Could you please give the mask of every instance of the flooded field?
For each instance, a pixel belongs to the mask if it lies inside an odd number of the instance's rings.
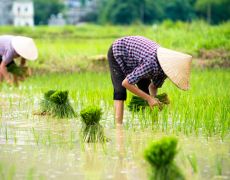
[[[165,136],[173,135],[179,139],[179,150],[175,160],[187,179],[230,179],[230,115],[229,108],[230,104],[229,93],[229,70],[211,70],[209,71],[197,71],[192,73],[191,91],[183,92],[177,89],[168,80],[161,90],[169,95],[172,103],[160,113],[158,120],[152,118],[150,112],[140,113],[128,112],[128,108],[126,108],[123,127],[116,127],[113,120],[112,89],[109,73],[53,74],[32,77],[18,87],[10,87],[5,84],[1,84],[0,103],[0,179],[122,179],[148,179],[150,167],[143,157],[143,152],[150,142]],[[49,116],[34,115],[39,111],[39,104],[44,92],[51,89],[69,90],[70,102],[77,114],[77,118],[60,119]],[[79,113],[84,106],[97,104],[103,111],[101,124],[109,141],[104,143],[84,143],[80,137],[81,125]]]

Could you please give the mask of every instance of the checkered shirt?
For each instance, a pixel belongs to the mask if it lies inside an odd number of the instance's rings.
[[[153,84],[157,87],[161,87],[163,83],[166,78],[166,76],[161,68],[157,59],[157,48],[161,46],[160,45],[146,38],[139,36],[129,36],[116,40],[113,44],[113,54],[115,59],[119,65],[126,76],[130,84],[135,84],[142,79],[146,78],[151,79]]]

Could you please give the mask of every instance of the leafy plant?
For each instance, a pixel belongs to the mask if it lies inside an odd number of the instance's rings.
[[[82,123],[83,121],[82,132],[82,137],[84,142],[89,142],[87,143],[94,142],[106,142],[108,139],[105,137],[103,128],[100,124],[99,122],[101,118],[102,112],[101,108],[96,106],[90,106],[86,108],[80,111],[82,112],[80,112]]]
[[[145,158],[153,167],[160,168],[169,164],[172,162],[177,152],[177,148],[176,150],[177,144],[178,142],[176,138],[172,137],[165,137],[158,141],[152,143],[145,151]]]
[[[50,90],[44,93],[44,99],[49,100],[51,95],[57,91],[55,90]]]
[[[7,71],[13,74],[18,76],[22,76],[26,75],[27,71],[27,67],[21,67],[15,64],[11,64],[11,65],[7,67]]]
[[[82,130],[82,135],[83,141],[89,143],[100,142],[104,142],[108,141],[108,137],[107,139],[104,134],[104,130],[102,126],[99,124],[95,124],[93,125],[83,125]]]
[[[197,173],[198,171],[198,166],[197,159],[195,155],[196,154],[191,154],[193,155],[188,155],[187,157],[190,164],[192,168],[194,173]]]
[[[177,153],[177,146],[178,140],[174,137],[165,137],[160,140],[152,143],[151,143],[147,149],[145,150],[144,155],[145,159],[148,161],[152,168],[151,174],[151,178],[154,179],[160,180],[173,179],[184,179],[184,177],[180,171],[180,170],[174,162],[174,158]]]
[[[59,118],[64,118],[75,117],[75,113],[72,107],[69,102],[68,97],[68,91],[62,91],[50,90],[45,93],[44,94],[44,98],[40,103],[42,111],[45,114],[49,113],[52,115]]]
[[[82,110],[81,111],[80,113],[82,122],[85,123],[86,126],[90,125],[94,125],[99,123],[100,119],[101,119],[102,111],[100,107],[92,106],[90,106]]]
[[[58,91],[54,92],[54,93],[50,95],[50,101],[56,104],[60,104],[59,105],[67,103],[68,99],[68,91]]]

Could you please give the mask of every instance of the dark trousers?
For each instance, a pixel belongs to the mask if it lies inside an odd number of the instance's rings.
[[[110,70],[112,83],[113,85],[114,90],[113,99],[116,100],[126,100],[127,96],[126,87],[125,89],[122,85],[122,82],[125,78],[126,76],[119,65],[115,59],[113,55],[112,46],[111,46],[108,51],[108,58]],[[138,88],[145,92],[145,93],[149,94],[149,92],[148,87],[151,82],[150,79],[141,79],[137,84]]]

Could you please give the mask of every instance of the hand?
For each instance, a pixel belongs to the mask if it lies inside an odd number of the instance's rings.
[[[163,106],[161,102],[156,98],[149,96],[149,99],[147,100],[149,105],[151,109],[155,106],[158,106],[159,110],[162,110]]]
[[[13,86],[15,84],[14,81],[10,80],[8,80],[6,81],[8,85]]]

